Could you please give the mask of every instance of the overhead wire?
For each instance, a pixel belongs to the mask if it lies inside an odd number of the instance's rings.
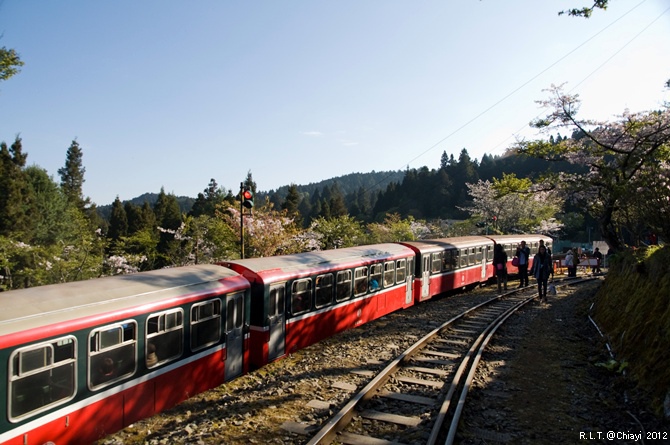
[[[642,0],[622,15],[584,41],[537,74],[532,77],[493,104],[488,107],[444,137],[410,160],[406,163],[407,168],[415,161],[438,146],[451,137],[477,120],[542,75],[604,32],[631,13],[646,2],[648,0]],[[669,7],[614,53],[600,65],[573,87],[570,91],[575,89],[604,66],[623,50],[627,46],[644,32],[670,10]],[[516,137],[527,125],[527,123],[515,133],[494,147],[495,149],[506,142],[512,137]],[[373,188],[385,181],[390,177],[399,172],[393,172],[388,175],[377,182],[372,188]]]
[[[664,15],[670,11],[670,7],[669,7],[661,13],[641,30],[604,61],[570,89],[568,92],[573,92],[581,85],[593,75],[602,68],[629,45],[641,35]],[[495,146],[494,149],[502,145],[512,137],[516,137],[525,127],[527,125],[524,125],[511,136]],[[640,3],[625,14],[627,14],[643,3]],[[539,113],[534,119],[538,118],[543,113]]]

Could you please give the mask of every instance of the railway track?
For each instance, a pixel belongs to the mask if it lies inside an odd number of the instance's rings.
[[[412,444],[453,443],[460,416],[470,384],[474,377],[479,360],[487,344],[496,331],[514,312],[535,299],[536,289],[532,286],[527,288],[515,290],[489,300],[465,311],[447,321],[426,335],[391,361],[360,391],[353,396],[338,413],[331,417],[311,439],[307,445],[338,443],[357,445]],[[577,284],[588,280],[557,281],[556,287]]]

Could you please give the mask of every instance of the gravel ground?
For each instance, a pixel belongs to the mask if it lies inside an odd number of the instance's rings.
[[[596,365],[608,359],[600,336],[585,315],[599,282],[575,290],[561,291],[545,305],[535,304],[510,319],[499,331],[504,337],[493,340],[479,367],[480,371],[468,397],[456,443],[468,444],[643,443],[632,440],[643,431],[668,431],[668,427],[624,400],[625,381],[621,377]],[[306,444],[310,437],[293,432],[296,425],[321,425],[348,400],[354,386],[361,388],[370,377],[351,372],[358,369],[373,370],[381,366],[377,361],[392,358],[419,338],[474,302],[480,302],[494,296],[494,287],[486,287],[464,294],[451,296],[396,313],[319,343],[210,391],[199,395],[162,414],[146,419],[100,441],[98,445],[137,444]],[[607,431],[619,432],[620,440],[604,441]],[[643,437],[645,443],[664,443],[651,441]]]

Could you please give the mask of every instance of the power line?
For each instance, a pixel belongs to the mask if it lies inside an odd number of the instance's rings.
[[[432,150],[445,141],[484,115],[519,91],[533,81],[561,62],[582,47],[601,34],[628,15],[648,0],[643,0],[618,18],[606,26],[576,47],[558,59],[553,63],[543,70],[523,83],[518,87],[478,114],[463,124],[455,130],[407,162],[408,165]],[[647,29],[651,24],[644,28]],[[654,22],[660,18],[659,16]]]

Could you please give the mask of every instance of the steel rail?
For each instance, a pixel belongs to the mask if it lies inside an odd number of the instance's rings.
[[[410,359],[414,355],[423,349],[431,340],[451,326],[455,322],[465,317],[475,311],[481,308],[502,300],[506,296],[519,290],[516,290],[509,293],[498,296],[477,305],[455,316],[424,336],[409,348],[393,360],[374,378],[360,391],[335,415],[314,435],[307,445],[314,445],[328,443],[332,442],[335,438],[337,433],[341,431],[351,420],[355,412],[355,408],[362,402],[372,397],[378,389],[382,387],[395,372],[400,368],[402,364]]]
[[[483,342],[478,346],[476,355],[472,365],[470,368],[467,379],[464,384],[447,433],[447,437],[444,443],[446,445],[452,445],[455,438],[463,408],[464,408],[466,398],[473,380],[475,376],[478,364],[485,349],[488,344],[499,327],[503,325],[508,318],[521,307],[533,300],[536,297],[531,297],[508,310],[494,321],[495,325],[491,327]],[[596,279],[595,277],[589,277],[576,280],[567,280],[555,287],[565,287],[577,284],[581,284]]]

